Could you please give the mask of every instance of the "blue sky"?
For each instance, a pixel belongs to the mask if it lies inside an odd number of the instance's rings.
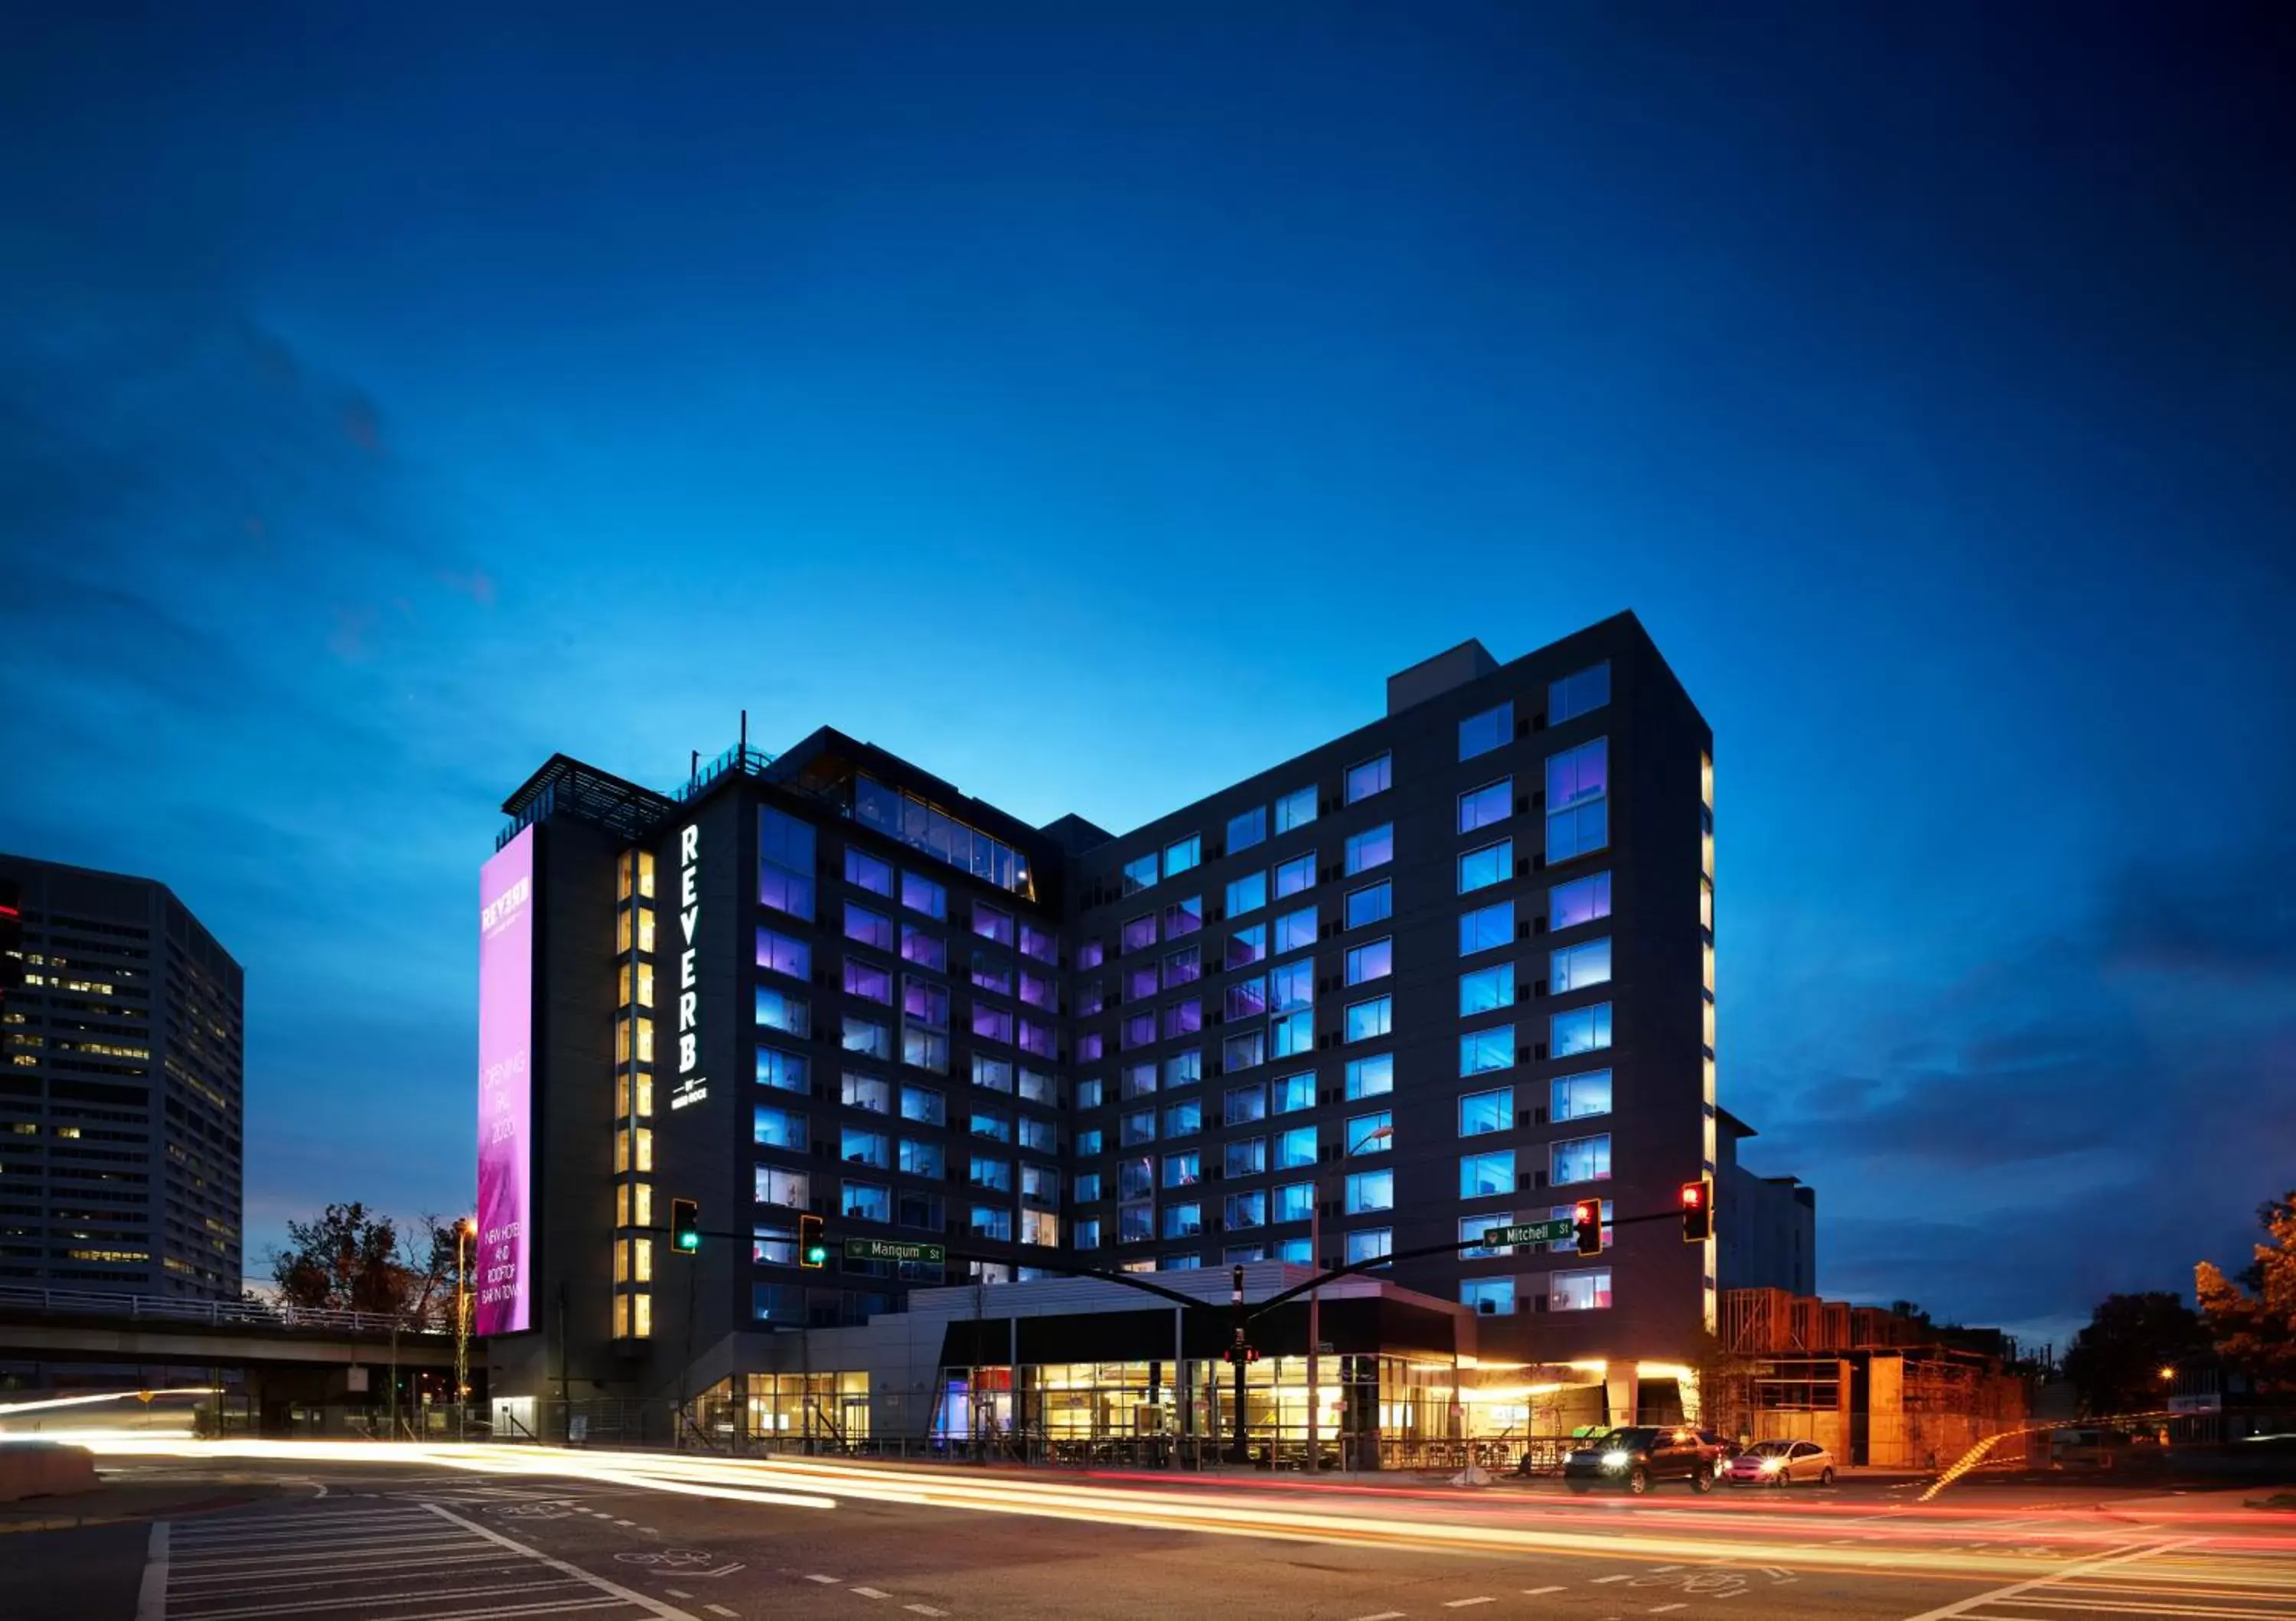
[[[1718,731],[1723,1096],[1763,1129],[1748,1158],[1820,1186],[1822,1286],[2057,1336],[2110,1288],[2185,1286],[2196,1257],[2240,1258],[2252,1205],[2296,1182],[2296,765],[2292,765],[2296,232],[2289,21],[2268,8],[1711,7],[725,7],[457,16],[453,9],[51,7],[6,22],[0,117],[16,201],[0,221],[0,847],[168,879],[249,968],[249,1253],[328,1199],[452,1211],[468,1199],[473,885],[504,794],[554,749],[659,785],[732,740],[740,708],[768,746],[834,723],[1039,822],[1070,810],[1120,829],[1375,715],[1386,673],[1472,634],[1508,658],[1623,607],[1639,611]]]

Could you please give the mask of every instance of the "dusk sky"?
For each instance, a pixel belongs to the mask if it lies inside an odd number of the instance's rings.
[[[2252,1209],[2296,1172],[2296,26],[2285,6],[1568,4],[521,8],[34,4],[0,20],[0,848],[166,880],[247,968],[248,1270],[294,1216],[336,1199],[452,1214],[471,1199],[477,880],[506,795],[554,749],[660,788],[750,728],[769,748],[833,724],[1037,823],[1072,811],[1121,830],[1376,716],[1388,673],[1472,635],[1505,659],[1626,607],[1638,612],[1716,730],[1721,1098],[1760,1129],[1747,1161],[1818,1186],[1821,1288],[2058,1339],[2108,1289],[2189,1287],[2194,1259],[2244,1260]]]

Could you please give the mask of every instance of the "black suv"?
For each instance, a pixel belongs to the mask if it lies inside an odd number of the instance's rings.
[[[1684,1479],[1698,1494],[1712,1490],[1722,1449],[1689,1428],[1637,1426],[1620,1428],[1566,1456],[1562,1475],[1571,1492],[1582,1494],[1598,1486],[1617,1486],[1636,1495],[1649,1492],[1658,1482]]]

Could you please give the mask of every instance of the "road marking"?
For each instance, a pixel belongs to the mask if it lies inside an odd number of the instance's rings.
[[[1628,1573],[1594,1578],[1595,1584],[1606,1584],[1627,1581],[1632,1578]]]
[[[427,1504],[428,1511],[464,1528],[472,1534],[527,1558],[535,1560],[627,1603],[633,1604],[666,1621],[696,1621],[690,1613],[583,1570],[576,1566],[529,1547],[437,1504]]]
[[[837,1584],[841,1580],[838,1576],[816,1574],[808,1574],[804,1579],[818,1584]]]
[[[1494,1599],[1488,1596],[1479,1596],[1452,1601],[1445,1601],[1443,1607],[1450,1609],[1460,1609],[1494,1602]]]
[[[911,1603],[903,1607],[908,1611],[930,1617],[946,1617],[948,1612],[931,1606],[920,1603]]]
[[[1562,1584],[1552,1584],[1521,1591],[1528,1596],[1540,1596],[1565,1590]]]
[[[737,1617],[738,1612],[718,1604],[709,1603],[705,1608],[718,1615],[731,1617]]]
[[[628,1527],[633,1526],[634,1522],[628,1519],[616,1519],[612,1522],[619,1527]]]
[[[1679,1601],[1654,1607],[1648,1613],[1654,1615],[1666,1613],[1685,1608],[1686,1602]]]
[[[1906,1621],[1947,1621],[1983,1605],[2003,1601],[2040,1587],[2054,1585],[2097,1572],[2113,1569],[2205,1539],[2188,1536],[2152,1545],[2124,1549],[2108,1556],[2066,1568],[2049,1575],[1995,1589],[1908,1617]]]
[[[158,1520],[153,1523],[147,1543],[147,1561],[140,1584],[135,1621],[166,1621],[170,1530],[168,1521]]]
[[[459,1589],[427,1589],[402,1600],[371,1596],[314,1601],[307,1601],[200,1611],[201,1621],[239,1621],[242,1618],[294,1612],[303,1614],[334,1609],[368,1609],[412,1601],[426,1603],[435,1601],[532,1592],[581,1584],[580,1580],[558,1580]],[[538,1601],[521,1601],[530,1607]]]
[[[694,1595],[687,1592],[673,1588],[669,1588],[665,1591],[671,1596],[685,1599],[692,1599]]]
[[[1398,1621],[1404,1616],[1405,1612],[1389,1610],[1354,1618],[1354,1621]]]
[[[863,1596],[879,1600],[889,1599],[891,1595],[888,1592],[867,1586],[855,1585],[849,1591]]]

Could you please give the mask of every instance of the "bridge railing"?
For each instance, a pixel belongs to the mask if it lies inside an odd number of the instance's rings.
[[[0,1285],[0,1314],[93,1314],[160,1322],[202,1323],[220,1327],[256,1327],[308,1331],[387,1335],[396,1321],[390,1314],[249,1301],[206,1301],[17,1285]],[[401,1334],[444,1338],[444,1330],[397,1322]]]

